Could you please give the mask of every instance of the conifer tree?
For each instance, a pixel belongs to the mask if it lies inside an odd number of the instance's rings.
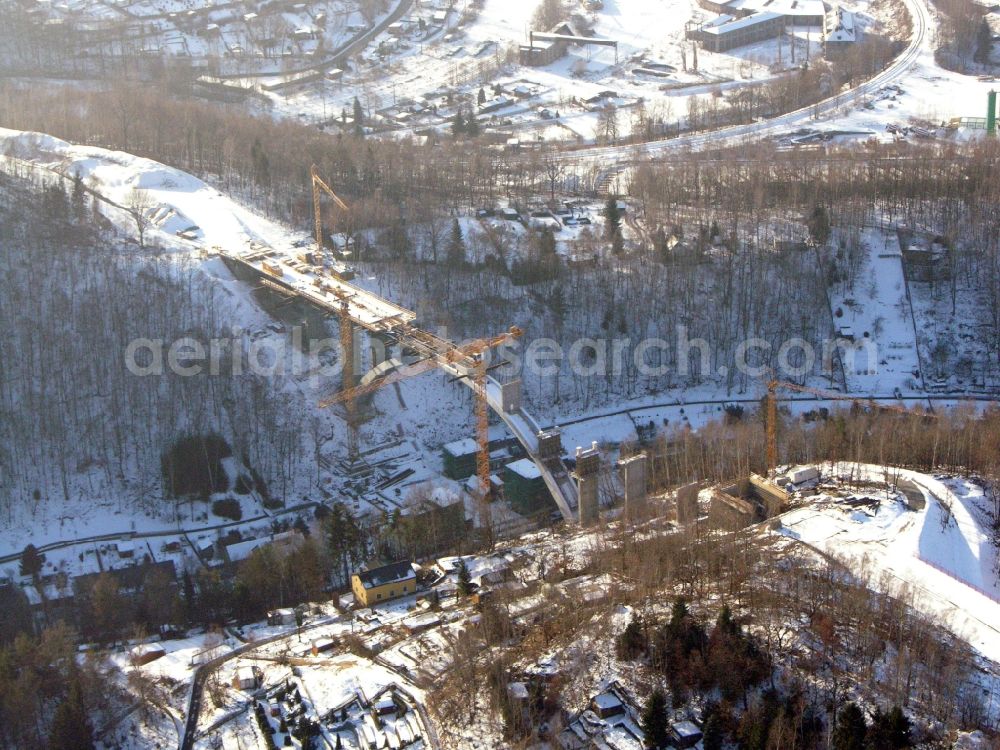
[[[657,750],[667,747],[669,739],[666,696],[661,688],[656,688],[650,696],[641,716],[641,726],[645,735],[647,747]]]

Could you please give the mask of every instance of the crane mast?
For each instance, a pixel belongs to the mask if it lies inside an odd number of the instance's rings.
[[[491,493],[489,443],[489,411],[486,355],[488,351],[521,336],[523,331],[515,326],[500,335],[458,345],[403,322],[393,323],[392,334],[421,353],[425,358],[412,365],[400,368],[385,377],[366,384],[357,384],[354,369],[354,350],[352,306],[358,307],[362,315],[368,311],[347,293],[334,291],[340,302],[340,338],[343,355],[341,391],[320,401],[320,408],[344,402],[348,424],[348,450],[351,461],[358,455],[357,399],[382,387],[436,368],[441,368],[459,378],[470,380],[474,396],[475,431],[477,446],[476,473],[481,500],[481,525],[491,533],[489,503]],[[317,253],[323,249],[322,194],[326,193],[342,212],[349,212],[349,207],[320,176],[315,164],[310,167],[315,238]],[[335,270],[333,276],[342,279]]]

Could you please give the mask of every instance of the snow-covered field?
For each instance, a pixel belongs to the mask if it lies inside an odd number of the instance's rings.
[[[962,477],[934,477],[910,471],[867,465],[822,466],[824,478],[847,480],[841,489],[851,491],[851,481],[882,482],[883,488],[853,487],[855,497],[870,497],[878,503],[874,510],[845,503],[841,492],[831,497],[821,484],[818,495],[808,499],[804,507],[782,515],[779,533],[814,547],[843,562],[860,577],[877,587],[887,573],[897,594],[912,589],[915,608],[932,616],[991,660],[1000,659],[1000,558],[990,532],[982,486]],[[927,505],[921,510],[908,510],[901,492],[884,489],[885,481],[895,484],[906,479],[920,488]]]

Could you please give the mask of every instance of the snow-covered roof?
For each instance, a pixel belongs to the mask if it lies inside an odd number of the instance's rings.
[[[774,20],[782,18],[783,14],[770,11],[762,11],[740,18],[738,18],[716,26],[707,26],[703,27],[702,32],[717,35],[730,33],[738,30]]]
[[[476,441],[471,438],[465,438],[463,439],[451,442],[444,445],[444,451],[453,456],[457,457],[464,456],[476,453],[478,449]]]
[[[484,556],[480,557],[472,556],[447,556],[436,560],[436,566],[445,576],[456,573],[463,558],[470,573],[470,578],[479,578],[493,574],[503,575],[505,571],[509,569],[509,563],[506,559],[496,556]]]
[[[254,550],[265,545],[274,543],[279,544],[290,544],[297,536],[297,532],[293,531],[287,531],[272,535],[254,539],[245,540],[226,545],[226,552],[231,562],[236,562],[245,559],[251,555]]]
[[[138,644],[132,651],[132,655],[135,657],[139,657],[157,654],[164,654],[165,652],[163,645],[152,643]]]
[[[756,11],[766,11],[793,18],[806,16],[815,18],[822,16],[825,11],[823,0],[732,0],[723,6],[728,10],[747,12]]]
[[[830,42],[856,42],[855,18],[853,13],[839,6],[835,6],[825,17],[825,41]]]
[[[723,14],[714,18],[704,25],[703,29],[714,27],[726,24],[732,21],[735,17],[733,15]]]
[[[541,471],[534,462],[526,458],[508,464],[506,468],[518,475],[526,479],[537,479],[542,476]]]
[[[226,551],[229,557],[230,561],[235,562],[243,560],[249,557],[254,550],[269,543],[270,540],[264,538],[262,539],[251,539],[233,543],[226,546]]]
[[[365,571],[361,571],[357,573],[362,585],[366,589],[393,583],[415,579],[415,574],[412,565],[409,561],[402,561]]]
[[[602,693],[594,697],[593,701],[596,706],[603,710],[607,710],[616,708],[622,706],[623,704],[619,697],[613,692],[609,691],[609,692]]]
[[[819,17],[823,15],[825,11],[823,0],[772,0],[768,2],[760,2],[756,0],[748,0],[747,5],[763,9],[789,17],[802,16]]]
[[[438,614],[433,612],[425,612],[405,618],[402,622],[403,626],[410,631],[421,630],[433,627],[440,623],[440,618]]]
[[[692,721],[682,721],[673,724],[673,732],[680,738],[692,738],[701,736],[701,731]]]

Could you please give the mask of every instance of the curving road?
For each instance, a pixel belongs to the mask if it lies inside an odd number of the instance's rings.
[[[912,16],[913,32],[909,44],[887,68],[852,89],[838,93],[821,101],[764,121],[749,123],[638,144],[585,147],[569,152],[582,161],[593,160],[605,165],[622,165],[663,155],[680,150],[695,150],[710,146],[715,147],[734,146],[806,123],[818,116],[836,111],[853,98],[874,93],[888,85],[902,81],[907,75],[919,56],[931,25],[931,18],[924,0],[902,0]]]

